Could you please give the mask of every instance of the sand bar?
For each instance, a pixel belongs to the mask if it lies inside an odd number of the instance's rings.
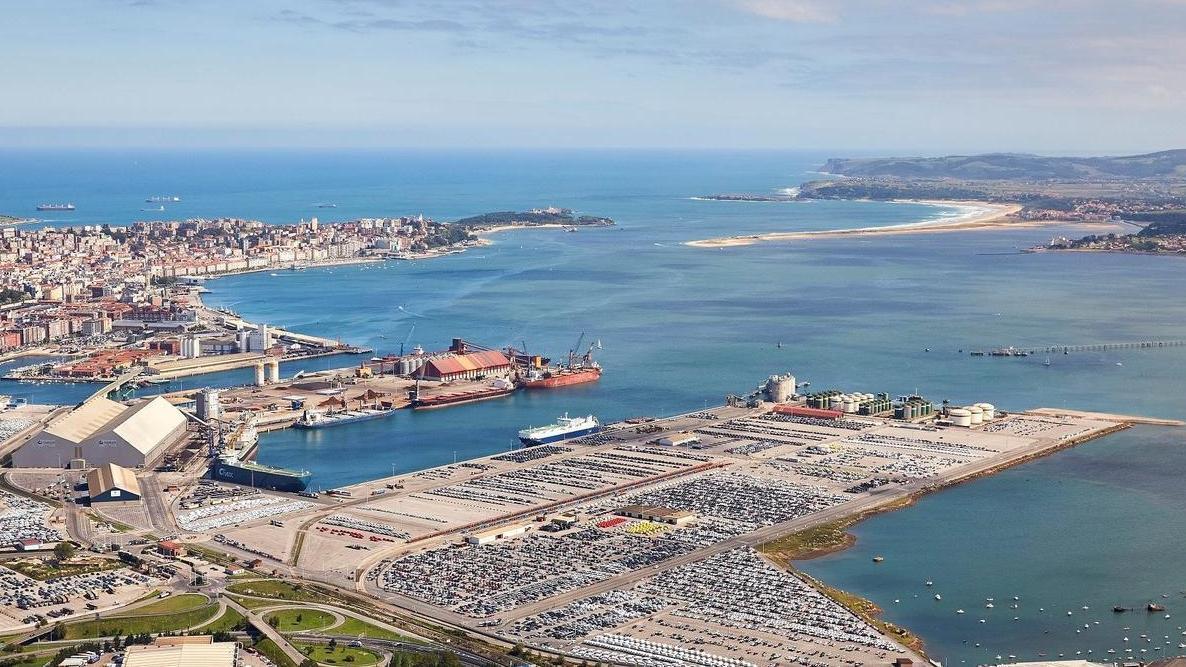
[[[760,234],[744,235],[689,241],[685,245],[710,248],[729,247],[750,245],[761,242],[786,241],[853,236],[887,235],[957,231],[1003,227],[1033,227],[1049,224],[1066,224],[1065,221],[1024,221],[1012,217],[1023,208],[1018,204],[1005,204],[976,201],[893,200],[902,203],[919,203],[937,206],[964,208],[962,214],[896,225],[827,230],[772,232]]]

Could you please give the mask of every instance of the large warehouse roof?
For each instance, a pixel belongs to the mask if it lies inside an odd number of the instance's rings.
[[[55,420],[45,428],[45,432],[75,443],[79,443],[101,430],[128,409],[124,405],[102,397],[97,397],[87,401],[67,414]]]
[[[157,447],[174,429],[186,422],[185,415],[165,399],[159,396],[151,400],[128,409],[121,423],[113,429],[113,433],[126,441],[142,453],[147,454]]]
[[[123,667],[233,667],[235,661],[236,645],[233,641],[203,644],[184,643],[179,645],[163,646],[153,645],[128,647]]]
[[[108,463],[91,470],[87,475],[88,493],[92,498],[115,488],[133,493],[138,496],[142,496],[139,482],[132,471],[114,464]]]
[[[428,361],[431,370],[435,370],[436,374],[441,376],[510,366],[510,362],[505,355],[497,351],[481,351],[463,354],[455,354],[443,357],[433,358]]]

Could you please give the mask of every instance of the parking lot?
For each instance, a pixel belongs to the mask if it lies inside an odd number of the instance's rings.
[[[865,507],[909,490],[1115,425],[1090,418],[1012,415],[973,429],[854,416],[831,420],[735,408],[718,408],[693,415],[617,426],[596,436],[510,452],[352,486],[285,516],[281,527],[258,521],[226,530],[226,538],[261,549],[288,549],[303,527],[300,569],[350,578],[360,571],[367,590],[401,604],[435,607],[452,620],[470,618],[475,626],[494,627],[509,640],[561,647],[588,659],[668,666],[674,660],[706,666],[786,664],[832,666],[888,662],[895,655],[913,655],[795,576],[768,563],[749,548],[757,531],[767,539],[822,513],[842,517],[848,505]],[[201,515],[190,521],[227,521],[215,515]]]
[[[5,567],[0,567],[0,633],[25,627],[37,622],[39,616],[51,622],[84,615],[125,605],[137,599],[161,580],[125,568],[60,577],[45,581],[36,580]]]
[[[0,490],[0,546],[11,546],[20,540],[33,539],[47,543],[55,543],[63,538],[62,533],[56,528],[49,525],[49,516],[53,508],[46,504],[9,492]]]

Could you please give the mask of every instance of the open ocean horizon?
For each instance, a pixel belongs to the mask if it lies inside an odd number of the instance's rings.
[[[595,414],[604,421],[691,411],[722,402],[726,393],[744,393],[771,373],[789,371],[815,388],[913,394],[960,403],[988,401],[1008,411],[1047,406],[1177,418],[1186,416],[1186,348],[1110,351],[1027,358],[970,357],[971,349],[1180,339],[1186,304],[1180,295],[1186,264],[1178,257],[1075,253],[1021,253],[1053,236],[1092,234],[1090,227],[1051,227],[811,240],[720,249],[688,248],[685,241],[734,234],[896,225],[957,214],[953,207],[866,201],[745,202],[696,200],[715,193],[775,194],[811,178],[830,153],[775,151],[0,151],[0,214],[34,216],[37,203],[75,202],[74,213],[46,215],[48,225],[126,224],[139,220],[229,216],[282,223],[420,214],[444,221],[491,211],[556,206],[615,219],[617,226],[566,233],[547,229],[503,231],[488,246],[436,259],[230,276],[209,282],[208,305],[231,307],[246,318],[392,352],[404,341],[436,350],[457,336],[494,346],[513,344],[554,358],[563,355],[582,333],[600,342],[601,382],[546,392],[315,431],[287,430],[261,436],[261,462],[312,470],[314,487],[327,488],[509,449],[519,428],[553,421],[560,413]],[[1177,653],[1186,614],[1180,534],[1186,529],[1186,430],[1141,426],[924,498],[913,507],[870,519],[855,527],[856,546],[800,566],[814,576],[879,603],[887,619],[920,633],[930,654],[948,664],[984,664],[999,656],[1107,658],[1106,650],[1144,659]],[[42,402],[74,403],[94,388],[5,383],[0,391]],[[1140,605],[1152,598],[1165,605],[1170,615],[1111,614],[1112,604]],[[250,371],[186,379],[185,386],[244,384]],[[284,365],[283,373],[351,364],[350,356]],[[183,199],[157,212],[144,199],[165,194]],[[985,609],[985,599],[1008,600],[1017,594],[1020,609]],[[942,588],[942,604],[920,587],[928,578]]]

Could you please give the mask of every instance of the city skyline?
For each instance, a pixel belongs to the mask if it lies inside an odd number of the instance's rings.
[[[1018,0],[955,3],[930,0],[904,7],[877,0],[707,0],[628,7],[510,0],[438,3],[373,0],[272,0],[247,5],[138,0],[95,3],[66,2],[10,7],[0,34],[14,63],[4,76],[10,102],[0,109],[0,147],[271,147],[778,148],[937,152],[958,151],[1143,152],[1183,145],[1175,119],[1186,100],[1186,50],[1180,46],[1186,6],[1173,0],[1143,0],[1135,6]]]

